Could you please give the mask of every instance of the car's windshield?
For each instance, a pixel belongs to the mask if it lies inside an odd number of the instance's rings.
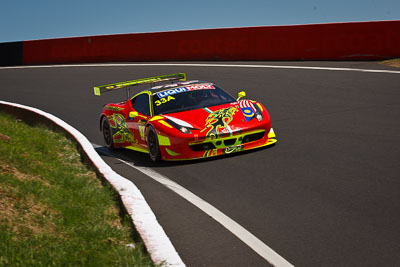
[[[153,103],[155,115],[172,113],[177,112],[197,109],[206,107],[219,105],[233,102],[236,100],[227,93],[218,87],[214,85],[205,84],[199,85],[189,86],[168,90],[153,94]]]

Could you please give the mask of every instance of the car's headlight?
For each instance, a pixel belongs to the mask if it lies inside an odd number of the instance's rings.
[[[177,123],[170,119],[166,119],[167,122],[175,128],[181,132],[185,134],[191,134],[191,128],[189,127],[184,126],[177,124]]]
[[[257,104],[255,105],[254,105],[256,110],[255,117],[258,121],[262,121],[263,119],[262,111],[260,109],[259,105]]]
[[[183,133],[187,134],[191,134],[190,128],[184,127],[185,126],[180,126],[179,130]]]

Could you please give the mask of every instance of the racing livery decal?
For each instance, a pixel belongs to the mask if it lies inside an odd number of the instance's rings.
[[[173,89],[159,92],[158,91],[157,96],[160,98],[164,98],[168,96],[184,92],[189,91],[199,90],[208,89],[215,89],[215,87],[213,85],[209,84],[202,84],[198,85],[194,85],[183,87]]]
[[[134,138],[134,134],[129,131],[128,126],[123,115],[121,114],[112,114],[111,116],[107,116],[110,122],[110,127],[114,129],[112,130],[113,134],[113,139],[115,143],[125,143],[123,142],[135,143]]]
[[[218,150],[216,149],[212,149],[210,150],[206,150],[203,156],[204,158],[209,157],[217,156],[218,152],[217,154]]]
[[[159,98],[161,99],[157,100],[154,102],[156,106],[160,106],[160,105],[168,102],[172,100],[175,100],[175,98],[171,96],[167,96],[169,97]]]
[[[119,111],[123,110],[124,109],[120,107],[110,106],[112,105],[108,105],[104,106],[105,111],[106,110]]]
[[[200,132],[207,131],[207,135],[206,133],[207,138],[214,139],[218,138],[220,134],[227,134],[225,133],[231,134],[232,130],[229,126],[230,123],[233,119],[233,115],[238,111],[238,107],[228,107],[230,108],[225,108],[212,112],[207,108],[203,109],[210,113],[210,114],[207,118],[205,124],[205,128]]]
[[[236,146],[227,147],[223,149],[222,149],[221,153],[224,154],[230,154],[238,152],[244,151],[244,145],[234,145]],[[216,148],[217,149],[206,150],[203,155],[204,158],[209,157],[217,156],[218,154],[218,149]]]
[[[256,112],[256,109],[252,102],[248,100],[243,100],[239,102],[239,104],[240,108],[246,120],[246,122],[249,122],[254,116]]]
[[[103,105],[99,124],[107,149],[124,148],[149,154],[149,158],[154,162],[164,160],[171,161],[197,159],[226,155],[264,147],[275,144],[277,140],[271,126],[271,120],[267,109],[259,102],[247,99],[244,91],[237,92],[237,98],[212,82],[197,80],[187,81],[185,73],[176,73],[107,84],[93,87],[95,95],[99,96],[120,89],[126,89],[127,98],[122,101]],[[146,85],[147,89],[136,92],[131,98],[130,91],[133,86]]]
[[[238,145],[236,146],[228,147],[223,150],[223,154],[229,154],[237,152],[244,151],[244,146],[242,145]]]
[[[145,125],[138,125],[138,127],[141,139],[143,140],[147,140],[145,138]]]

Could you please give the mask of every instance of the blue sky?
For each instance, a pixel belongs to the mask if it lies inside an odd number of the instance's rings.
[[[190,29],[220,28],[231,27],[281,25],[307,24],[337,22],[391,20],[400,20],[400,0],[337,0],[333,1],[313,0],[293,0],[289,1],[281,0],[247,0],[243,1],[235,0],[172,0],[166,1],[154,0],[32,0],[0,0],[0,42],[4,42],[66,37],[129,33],[170,31]]]

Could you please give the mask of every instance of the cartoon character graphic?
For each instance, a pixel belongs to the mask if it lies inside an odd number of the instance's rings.
[[[134,143],[134,134],[129,131],[128,126],[123,115],[121,114],[114,114],[108,117],[108,118],[110,122],[110,127],[112,128],[113,134],[113,139],[115,143],[123,143],[125,142]]]
[[[238,111],[238,107],[228,107],[230,108],[225,108],[212,112],[207,109],[205,110],[209,112],[211,112],[210,113],[206,120],[205,127],[202,131],[207,131],[207,132],[206,136],[212,140],[217,138],[222,134],[227,134],[225,133],[231,134],[232,132],[231,128],[229,126],[230,123],[233,119],[234,114]]]

